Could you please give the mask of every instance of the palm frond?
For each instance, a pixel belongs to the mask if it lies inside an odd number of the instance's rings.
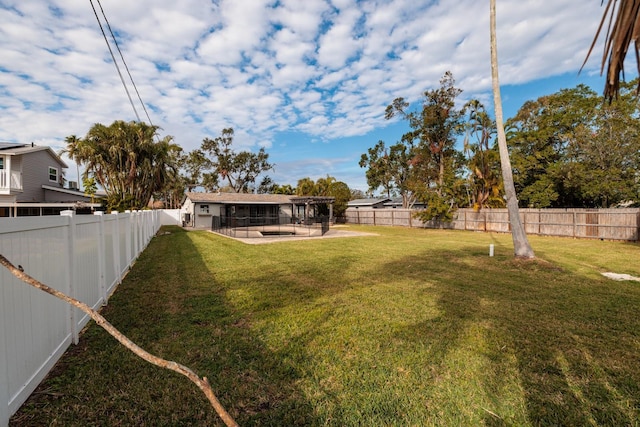
[[[624,79],[624,60],[633,41],[638,71],[640,75],[640,53],[639,49],[640,27],[640,1],[632,0],[608,0],[599,26],[581,69],[584,67],[599,37],[604,25],[608,21],[607,33],[603,53],[601,67],[601,75],[607,69],[604,91],[604,97],[610,101],[618,96],[620,87],[620,78]],[[640,92],[640,82],[637,90]]]

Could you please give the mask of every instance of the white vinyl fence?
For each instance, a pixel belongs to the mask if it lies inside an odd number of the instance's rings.
[[[21,266],[30,276],[95,308],[106,305],[109,296],[161,226],[160,211],[145,211],[76,217],[70,210],[57,216],[5,218],[0,219],[0,253],[16,266]],[[78,343],[79,332],[90,320],[88,315],[52,296],[34,288],[19,280],[4,268],[0,266],[0,427],[8,424],[10,416],[15,413],[51,369],[71,343]]]

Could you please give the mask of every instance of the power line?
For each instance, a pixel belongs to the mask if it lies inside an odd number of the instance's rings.
[[[128,98],[136,116],[139,122],[141,121],[130,94],[125,82],[110,45],[107,38],[101,22],[98,15],[93,3],[93,0],[89,0],[99,25],[105,41],[107,45],[108,49],[110,53],[118,74],[125,90]]]
[[[125,68],[142,107],[149,122],[151,126],[154,126],[148,112],[142,99],[128,67],[118,43],[102,6],[100,0],[96,0],[100,8],[100,9],[113,40],[115,46],[118,51]]]

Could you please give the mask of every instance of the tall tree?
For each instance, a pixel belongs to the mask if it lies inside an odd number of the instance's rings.
[[[310,177],[306,177],[298,180],[296,188],[296,195],[301,196],[318,196],[317,191],[315,183]]]
[[[210,156],[208,159],[212,168],[211,172],[203,172],[203,179],[206,187],[211,191],[219,186],[219,179],[227,183],[227,187],[238,193],[247,193],[260,174],[274,168],[268,161],[269,156],[263,147],[256,153],[245,151],[235,152],[232,148],[234,132],[232,128],[225,128],[219,137],[213,139],[205,138],[201,146],[202,153]]]
[[[576,128],[574,143],[568,146],[563,183],[581,197],[582,205],[606,208],[621,203],[638,202],[640,193],[640,128],[640,109],[633,88],[638,83],[634,82],[622,83],[618,89],[618,96],[610,103],[597,102],[595,95],[593,95],[595,106],[589,125]]]
[[[418,200],[426,202],[427,208],[418,214],[424,220],[450,220],[457,205],[461,184],[461,174],[464,161],[460,152],[455,149],[456,138],[464,131],[462,123],[464,112],[456,107],[456,99],[462,91],[455,87],[455,81],[451,72],[446,72],[440,81],[440,88],[425,91],[421,110],[408,112],[409,104],[402,98],[397,98],[386,108],[385,115],[386,120],[399,115],[407,121],[411,130],[402,136],[402,143],[411,150],[408,163],[411,169],[410,185]]]
[[[339,181],[334,177],[327,175],[326,177],[322,177],[314,182],[310,177],[306,177],[299,180],[297,184],[296,195],[303,196],[335,197],[333,211],[335,217],[341,217],[346,210],[348,201],[351,199],[351,191],[346,183]],[[329,215],[329,210],[328,205],[320,205],[317,212],[322,215]]]
[[[85,137],[80,139],[71,137],[67,138],[66,152],[70,158],[85,165],[84,177],[92,176],[106,192],[107,207],[114,210],[141,209],[147,206],[153,193],[163,188],[176,171],[175,154],[181,148],[172,142],[172,137],[167,136],[158,141],[154,141],[158,128],[142,122],[134,122],[114,121],[109,127],[98,123],[91,128]]]
[[[525,207],[545,208],[550,207],[581,207],[583,204],[578,190],[567,178],[568,148],[577,146],[578,132],[584,133],[595,127],[595,113],[600,103],[595,92],[582,84],[572,89],[564,89],[554,94],[548,95],[526,102],[519,110],[515,116],[508,121],[510,154],[513,168],[517,173],[514,179],[515,188],[520,197],[520,206]]]
[[[515,171],[515,185],[521,200],[521,207],[607,207],[622,203],[637,201],[639,184],[637,177],[640,172],[640,108],[634,93],[636,81],[621,84],[618,97],[609,103],[603,102],[596,92],[582,85],[538,98],[534,101],[528,101],[509,122],[510,128],[509,143],[512,163]]]
[[[482,103],[477,100],[467,102],[466,109],[468,114],[467,127],[467,133],[464,139],[464,148],[467,158],[469,189],[472,199],[471,204],[475,209],[504,207],[503,190],[503,185],[500,173],[500,164],[499,153],[492,143],[492,139],[495,134],[495,123],[489,116]]]
[[[211,175],[204,176],[207,170],[212,167],[212,163],[200,149],[196,149],[181,158],[181,167],[185,173],[184,178],[187,191],[193,191],[196,187],[201,186],[206,188],[210,191],[214,191],[217,187],[218,182],[216,176],[212,183]]]
[[[497,49],[495,0],[490,0],[490,39],[492,82],[496,123],[499,150],[502,169],[502,173],[511,228],[515,257],[531,258],[535,257],[534,251],[530,245],[519,214],[518,202],[513,180],[513,175],[507,145],[503,121],[503,116],[499,82]]]
[[[402,197],[403,208],[411,208],[415,202],[415,196],[412,183],[413,163],[411,162],[413,145],[412,143],[406,144],[401,141],[388,148],[385,145],[384,141],[380,140],[374,147],[368,149],[368,152],[362,155],[359,163],[360,167],[367,167],[366,176],[369,187],[369,191],[374,192],[381,187],[388,198],[398,194]]]
[[[351,198],[351,191],[347,184],[341,181],[336,181],[331,184],[329,191],[329,195],[335,198],[334,202],[333,211],[334,216],[339,218],[343,216],[348,206],[348,202]]]

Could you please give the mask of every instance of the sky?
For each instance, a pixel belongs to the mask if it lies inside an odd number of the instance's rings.
[[[380,140],[393,145],[409,129],[405,121],[384,119],[385,106],[402,96],[416,108],[424,92],[438,87],[444,72],[451,71],[460,90],[459,103],[476,98],[492,109],[489,33],[489,1],[469,0],[432,1],[426,0],[100,0],[92,0],[117,60],[117,70],[89,0],[0,0],[0,141],[51,146],[57,152],[65,147],[64,138],[71,135],[84,136],[95,122],[108,125],[117,120],[144,120],[160,127],[160,136],[170,135],[187,152],[198,148],[204,138],[215,138],[226,128],[234,128],[234,149],[255,151],[264,146],[275,169],[267,173],[275,183],[295,185],[303,177],[315,179],[329,175],[355,189],[367,191],[365,170],[358,165],[361,155]],[[497,32],[500,80],[505,118],[512,117],[525,102],[583,82],[601,94],[604,80],[600,75],[601,42],[579,74],[603,13],[600,0],[497,0]],[[103,18],[102,7],[127,65],[122,63]],[[67,180],[77,180],[77,167],[65,157],[68,164]],[[136,86],[142,105],[128,76],[127,68]],[[124,77],[129,97],[117,71]]]

